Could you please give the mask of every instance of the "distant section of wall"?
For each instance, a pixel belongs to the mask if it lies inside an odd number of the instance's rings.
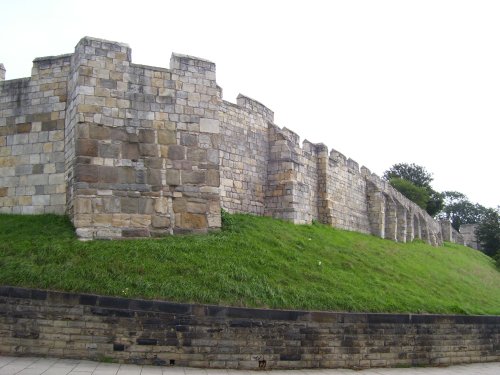
[[[101,360],[105,358],[127,363],[215,368],[262,369],[311,368],[355,368],[417,366],[437,366],[476,362],[500,361],[500,316],[486,316],[348,313],[272,310],[185,304],[57,292],[0,286],[0,354],[31,356],[35,355]]]
[[[339,228],[373,234],[380,237],[402,242],[420,239],[437,246],[443,242],[442,226],[429,216],[426,212],[403,196],[386,182],[374,175],[365,167],[360,168],[358,164],[335,150],[328,151],[327,146],[304,141],[301,147],[299,136],[286,128],[281,128],[274,124],[271,111],[258,102],[240,95],[236,105],[225,102],[221,108],[222,129],[221,146],[221,206],[231,212],[245,212],[268,215],[302,224],[310,223],[314,220]],[[261,198],[265,191],[265,199]]]
[[[64,179],[65,160],[64,153],[64,124],[67,94],[67,82],[71,60],[71,55],[40,58],[34,60],[31,78],[3,81],[5,69],[0,69],[3,74],[0,80],[0,212],[29,214],[40,213],[53,213],[64,214],[66,206],[66,187]]]
[[[460,227],[460,234],[463,238],[463,243],[467,246],[471,247],[477,250],[481,250],[482,249],[480,243],[479,243],[475,234],[476,229],[478,228],[478,224],[462,224]]]

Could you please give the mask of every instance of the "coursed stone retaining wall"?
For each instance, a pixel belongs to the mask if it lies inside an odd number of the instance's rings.
[[[433,366],[477,362],[500,361],[500,316],[425,315],[315,312],[255,309],[174,303],[47,291],[3,286],[0,290],[0,353],[7,355],[43,355],[83,359],[112,360],[129,363],[221,368],[268,369],[291,368],[357,368],[403,366]]]

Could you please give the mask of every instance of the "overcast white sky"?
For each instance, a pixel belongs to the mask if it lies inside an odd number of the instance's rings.
[[[493,208],[500,204],[499,193],[500,57],[500,1],[460,0],[331,1],[239,0],[112,1],[108,0],[58,1],[0,0],[0,60],[7,68],[7,80],[29,76],[33,58],[73,52],[75,44],[85,35],[123,42],[131,45],[133,62],[168,68],[171,52],[177,52],[209,59],[217,64],[217,82],[223,88],[224,99],[233,102],[240,92],[257,100],[274,110],[277,125],[289,128],[310,141],[325,143],[380,175],[397,162],[418,163],[434,174],[433,186],[437,191],[456,190],[467,195],[471,200]]]

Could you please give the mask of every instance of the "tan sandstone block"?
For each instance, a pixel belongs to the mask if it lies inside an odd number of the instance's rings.
[[[130,215],[126,214],[113,214],[112,217],[112,223],[113,227],[129,227],[130,225]]]
[[[88,227],[92,225],[92,215],[88,214],[75,214],[73,221],[74,226],[77,228],[79,228]]]
[[[77,198],[76,198],[74,202],[74,210],[76,215],[81,214],[88,214],[92,212],[92,204],[91,199]]]
[[[169,228],[171,223],[170,218],[161,216],[153,216],[152,221],[152,226],[155,228]]]
[[[185,213],[180,214],[180,227],[184,229],[200,229],[207,228],[207,219],[205,214],[198,214],[185,212]]]
[[[15,166],[15,158],[13,157],[0,157],[0,167],[11,167]]]
[[[94,214],[93,217],[93,222],[95,226],[112,226],[112,222],[113,216],[112,214]]]
[[[30,196],[19,196],[18,199],[19,205],[24,206],[33,204],[32,203],[32,197]]]
[[[132,227],[148,227],[151,223],[151,216],[149,215],[134,214],[130,215],[130,223]]]
[[[176,144],[177,140],[176,139],[176,134],[174,131],[166,130],[158,130],[158,143],[161,144],[165,145],[172,144]]]

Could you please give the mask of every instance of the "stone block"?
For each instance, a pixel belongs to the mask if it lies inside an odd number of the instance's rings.
[[[121,206],[121,209],[122,213],[137,214],[138,212],[138,202],[139,202],[138,198],[128,197],[122,197],[120,202]]]
[[[208,170],[207,173],[207,179],[206,184],[209,186],[218,187],[220,184],[220,175],[218,170]]]
[[[188,148],[187,151],[187,160],[197,163],[203,163],[207,161],[207,152],[205,149],[197,148]]]
[[[184,198],[174,198],[172,204],[173,211],[176,213],[179,213],[186,212],[187,208],[187,200]]]
[[[33,166],[28,164],[24,164],[26,165],[19,165],[15,167],[15,175],[17,176],[28,175],[32,174]]]
[[[176,133],[175,131],[167,130],[158,130],[158,143],[164,145],[166,145],[177,144]]]
[[[31,175],[25,176],[26,180],[25,183],[30,186],[43,185],[47,185],[48,183],[48,176],[43,174],[39,174],[41,175]]]
[[[17,134],[28,133],[30,133],[32,129],[32,124],[30,123],[23,123],[19,124],[16,124],[16,128],[15,130]]]
[[[76,142],[76,155],[83,156],[97,157],[98,155],[98,143],[96,140],[88,139],[78,139]]]
[[[122,229],[122,237],[127,238],[134,238],[149,237],[150,234],[148,229],[144,228],[135,228],[133,229]]]
[[[98,166],[96,165],[90,165],[78,164],[75,168],[75,179],[77,182],[81,182],[94,183],[98,182]]]
[[[207,228],[207,219],[205,214],[198,214],[185,212],[180,214],[180,222],[178,226],[183,229],[203,229]]]
[[[155,212],[159,214],[167,214],[168,212],[168,198],[161,197],[156,199],[155,198],[154,206]]]
[[[200,121],[200,132],[205,133],[212,133],[219,134],[220,132],[220,124],[219,120],[205,118],[201,118]]]
[[[150,144],[140,143],[139,145],[140,155],[143,156],[150,157],[154,157],[158,155],[158,146],[155,144]]]
[[[196,185],[205,184],[206,182],[206,171],[199,170],[196,170],[192,171],[181,171],[181,180],[182,184],[191,184]]]
[[[99,157],[106,158],[114,158],[112,159],[118,158],[120,153],[121,147],[121,145],[117,144],[100,143],[98,149],[98,153]]]
[[[48,206],[50,203],[50,195],[35,195],[31,197],[32,199],[32,205],[37,206]]]
[[[210,164],[215,165],[219,165],[219,150],[215,149],[208,149],[207,152],[207,162]]]
[[[64,205],[66,202],[66,194],[54,194],[50,195],[50,205],[54,206],[55,205]]]
[[[76,227],[76,235],[83,240],[84,239],[92,239],[94,234],[94,232],[93,228]]]
[[[105,228],[99,227],[95,232],[95,238],[98,239],[112,239],[121,237],[122,231],[120,228],[106,227]],[[98,348],[98,344],[94,343],[90,343],[92,344],[86,344],[87,348],[87,349],[94,348]],[[86,355],[88,353],[84,352],[83,351],[82,355]]]
[[[138,207],[138,213],[141,214],[148,214],[150,215],[154,213],[154,199],[150,198],[139,198]]]
[[[132,167],[118,167],[117,169],[116,167],[118,174],[118,181],[123,184],[133,184],[136,182],[137,178],[135,169]]]
[[[49,184],[51,185],[55,185],[64,184],[65,182],[64,177],[64,173],[57,173],[53,174],[50,174],[49,177]]]
[[[157,169],[149,169],[147,172],[147,182],[149,185],[156,186],[162,186],[161,170]]]
[[[167,169],[165,175],[166,173],[166,184],[170,186],[176,186],[180,185],[180,171],[178,170],[171,169]]]
[[[119,169],[115,167],[101,166],[99,166],[98,169],[99,182],[115,184],[121,182],[119,173]]]
[[[92,216],[92,222],[94,226],[103,227],[108,227],[112,226],[112,221],[113,215],[108,213],[94,213]]]
[[[139,144],[137,143],[123,143],[122,146],[122,159],[138,160],[139,158]]]
[[[138,214],[133,214],[131,215],[130,216],[130,225],[133,227],[140,227],[138,228],[148,227],[151,223],[151,217],[150,215]]]
[[[145,158],[144,164],[146,168],[159,169],[163,169],[163,162],[164,162],[163,158],[157,157],[150,157],[146,159]]]
[[[184,160],[186,155],[186,148],[183,146],[176,145],[172,145],[168,147],[168,158],[172,160]]]
[[[188,133],[182,132],[180,135],[180,144],[184,146],[196,146],[198,143],[198,136],[195,134]]]
[[[90,214],[92,211],[92,203],[91,199],[78,197],[74,199],[74,207],[75,215],[82,214]]]
[[[42,171],[41,173],[51,174],[56,173],[56,167],[55,163],[48,163],[44,165],[42,165]]]
[[[121,199],[118,197],[113,196],[109,197],[103,197],[102,200],[103,208],[104,212],[109,213],[120,213],[121,209]]]
[[[193,202],[187,201],[186,204],[186,211],[190,213],[199,213],[203,214],[207,213],[208,209],[207,204],[204,202]]]
[[[118,128],[111,128],[110,133],[110,139],[111,139],[115,141],[120,141],[124,142],[129,141],[129,137],[127,133],[124,129]]]
[[[139,130],[139,142],[144,143],[155,143],[155,132],[154,130],[146,129],[143,129]]]
[[[171,223],[170,218],[156,215],[152,217],[152,226],[155,228],[169,228]]]

